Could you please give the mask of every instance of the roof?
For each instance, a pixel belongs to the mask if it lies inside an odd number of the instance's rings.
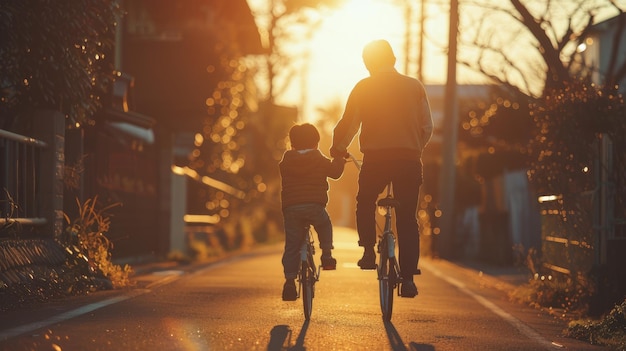
[[[264,53],[259,32],[254,17],[246,0],[195,0],[181,1],[159,0],[126,0],[124,5],[127,14],[125,18],[125,31],[129,37],[142,40],[169,41],[175,42],[182,40],[184,36],[191,32],[201,33],[210,32],[217,36],[225,36],[226,40],[232,43],[236,43],[244,55]]]

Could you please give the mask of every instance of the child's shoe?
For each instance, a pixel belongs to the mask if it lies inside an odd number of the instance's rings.
[[[283,286],[282,297],[283,301],[295,301],[297,298],[297,290],[296,288],[294,279],[287,279]]]

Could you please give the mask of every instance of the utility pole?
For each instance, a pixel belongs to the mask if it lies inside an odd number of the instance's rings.
[[[404,0],[405,18],[405,37],[404,50],[405,54],[404,67],[404,74],[410,75],[409,69],[411,52],[411,46],[412,32],[411,28],[412,20],[412,6],[410,1]]]
[[[444,257],[450,257],[453,253],[455,216],[454,209],[456,169],[456,154],[458,131],[458,108],[456,78],[457,39],[459,18],[458,11],[458,0],[450,0],[449,38],[449,44],[447,68],[447,80],[445,90],[444,116],[442,150],[443,156],[440,177],[440,208],[442,212],[439,243],[439,253]]]
[[[426,0],[420,0],[420,17],[419,26],[418,31],[419,29],[418,41],[419,39],[418,47],[419,53],[418,51],[417,73],[417,77],[422,83],[424,78],[423,75],[423,62],[424,54],[423,56],[424,46],[424,40],[425,34],[424,36],[425,20],[425,4]]]

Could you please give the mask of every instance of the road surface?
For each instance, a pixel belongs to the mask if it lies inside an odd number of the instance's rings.
[[[419,266],[423,273],[416,280],[420,295],[414,299],[396,298],[391,322],[383,323],[378,302],[378,285],[374,271],[361,271],[355,264],[362,252],[356,244],[356,231],[345,228],[335,228],[335,253],[338,263],[337,271],[322,271],[316,290],[311,321],[305,322],[301,300],[286,303],[280,299],[283,279],[281,262],[282,244],[268,246],[209,264],[164,266],[153,272],[137,277],[138,285],[131,289],[102,292],[26,308],[5,314],[0,322],[0,350],[264,350],[271,351],[294,350],[423,350],[602,350],[559,335],[565,326],[563,322],[535,309],[510,302],[506,295],[506,286],[495,280],[446,261],[423,259]]]

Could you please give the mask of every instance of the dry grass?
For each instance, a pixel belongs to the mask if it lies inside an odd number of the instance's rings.
[[[111,258],[111,251],[113,248],[113,243],[107,238],[106,234],[109,230],[111,219],[107,211],[120,205],[118,202],[101,208],[97,207],[97,196],[92,199],[87,199],[82,205],[77,198],[79,213],[78,217],[72,220],[66,215],[64,215],[68,225],[66,230],[68,237],[67,242],[71,243],[77,247],[80,253],[84,255],[92,269],[100,273],[110,280],[114,288],[119,288],[132,285],[130,278],[133,272],[132,268],[128,265],[121,266],[112,263]]]

